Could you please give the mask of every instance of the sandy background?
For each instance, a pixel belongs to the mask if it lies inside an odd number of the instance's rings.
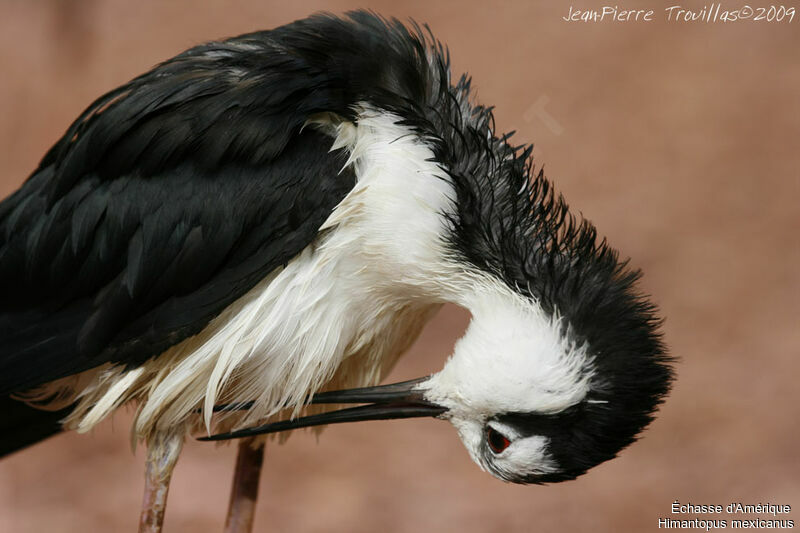
[[[593,220],[604,235],[646,273],[643,283],[667,316],[664,334],[673,354],[681,358],[675,390],[640,443],[576,481],[541,488],[506,485],[482,472],[471,462],[449,424],[434,420],[379,422],[330,428],[318,441],[311,434],[295,435],[286,446],[268,448],[256,525],[256,531],[454,532],[651,531],[675,501],[713,504],[771,502],[796,506],[791,518],[800,522],[799,391],[800,349],[798,264],[800,260],[800,172],[797,152],[800,135],[800,22],[666,23],[658,2],[636,2],[656,11],[657,23],[564,23],[567,3],[411,2],[180,2],[77,2],[1,0],[0,17],[0,198],[18,186],[68,125],[91,100],[160,61],[202,41],[277,26],[321,9],[339,12],[364,5],[385,14],[427,22],[451,50],[455,72],[470,71],[482,102],[495,105],[499,130],[518,130],[517,139],[536,143],[536,157],[574,208]],[[63,435],[0,462],[0,531],[10,533],[57,531],[134,531],[142,488],[142,451],[132,454],[127,444],[130,417],[122,412],[91,435]],[[190,441],[175,472],[164,531],[222,531],[235,450]],[[430,325],[390,378],[403,379],[438,370],[468,320],[464,312],[448,307]]]

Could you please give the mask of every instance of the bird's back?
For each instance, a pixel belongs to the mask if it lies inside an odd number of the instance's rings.
[[[260,297],[276,276],[293,279],[286,269],[314,245],[321,227],[356,183],[355,164],[347,159],[354,146],[334,142],[339,121],[373,113],[355,104],[365,101],[394,105],[418,105],[426,99],[431,74],[424,44],[401,25],[357,12],[348,20],[319,16],[281,28],[195,47],[99,98],[68,128],[24,185],[0,206],[0,395],[14,394],[59,406],[71,402],[89,382],[95,394],[85,394],[73,420],[95,407],[95,420],[141,389],[135,385],[154,373],[168,381],[163,365],[178,365],[205,345],[212,358],[226,356],[227,320],[247,311],[247,303]],[[374,341],[374,332],[346,331],[347,317],[334,320],[332,363],[314,374],[330,380],[343,354],[354,354]],[[415,214],[389,202],[382,211],[402,217],[381,222],[376,242],[385,241],[404,253],[392,237],[392,226],[404,227]],[[390,303],[367,313],[375,331],[386,331],[386,317],[406,314],[405,305]],[[378,353],[396,354],[411,341],[388,335]],[[415,336],[422,322],[410,317],[389,328]],[[296,404],[320,385],[302,382],[290,398]],[[374,360],[365,382],[375,382],[385,366]],[[430,302],[414,306],[413,317],[429,315]],[[191,385],[193,399],[197,390],[212,391],[201,379]],[[271,406],[288,400],[273,388]],[[294,323],[290,310],[277,319],[285,324]],[[182,389],[185,384],[165,392],[173,401]],[[179,404],[182,417],[198,407]],[[282,360],[279,351],[259,356]],[[266,304],[262,318],[275,321]],[[203,373],[195,367],[185,375],[197,377]],[[401,191],[410,184],[400,181],[392,186]],[[273,308],[286,310],[285,296]],[[296,311],[301,314],[312,304],[301,304]],[[163,390],[148,382],[147,391]],[[263,341],[267,334],[250,331]]]

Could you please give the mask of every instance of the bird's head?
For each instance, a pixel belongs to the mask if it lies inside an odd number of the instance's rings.
[[[516,297],[508,290],[506,296],[484,299],[484,305],[472,308],[472,321],[442,370],[417,386],[431,404],[447,408],[441,416],[451,422],[475,462],[498,478],[516,483],[541,483],[572,479],[598,464],[611,458],[634,440],[651,419],[653,411],[667,390],[670,378],[657,338],[652,336],[650,318],[625,316],[628,311],[619,307],[614,311],[600,307],[600,338],[591,339],[570,323],[568,317],[544,311],[535,299],[517,298],[516,305],[508,305],[508,299]]]

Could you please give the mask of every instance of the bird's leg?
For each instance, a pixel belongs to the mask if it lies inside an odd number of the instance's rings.
[[[224,532],[229,533],[250,533],[252,530],[259,485],[259,481],[264,455],[264,442],[261,438],[257,443],[255,438],[243,438],[239,443],[236,464],[227,517]]]
[[[145,487],[139,525],[139,533],[160,533],[162,528],[170,480],[175,465],[183,445],[183,434],[162,434],[158,433],[148,445],[145,478]]]

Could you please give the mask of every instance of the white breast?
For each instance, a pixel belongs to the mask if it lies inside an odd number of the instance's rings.
[[[148,439],[154,432],[196,423],[196,409],[202,408],[205,427],[210,430],[213,405],[222,402],[255,401],[254,407],[235,424],[249,425],[287,408],[298,410],[311,394],[322,388],[375,385],[414,339],[443,298],[438,279],[458,277],[457,269],[446,261],[443,237],[448,229],[445,214],[452,209],[453,190],[426,144],[391,115],[363,107],[357,127],[351,123],[327,124],[327,129],[335,132],[334,148],[347,147],[358,183],[329,217],[316,240],[284,267],[275,271],[221,313],[205,329],[133,371],[109,368],[90,371],[89,385],[76,390],[80,402],[67,423],[80,431],[87,431],[125,401],[137,399],[141,405],[135,421],[135,437]],[[86,374],[78,380],[85,385]]]

